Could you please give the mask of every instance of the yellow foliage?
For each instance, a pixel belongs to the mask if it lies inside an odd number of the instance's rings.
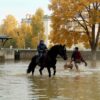
[[[26,23],[22,23],[20,29],[21,33],[25,36],[23,37],[27,37],[27,35],[32,35],[32,29],[31,25],[30,25]]]
[[[32,46],[33,48],[37,48],[37,44],[39,43],[39,38],[37,37],[33,37],[32,40]]]
[[[32,37],[33,35],[32,42],[32,46],[33,48],[37,47],[39,40],[42,39],[44,40],[45,38],[44,30],[44,26],[43,22],[44,14],[43,10],[40,8],[38,9],[37,9],[35,13],[32,17],[32,23],[31,21],[32,31]]]
[[[89,44],[94,43],[94,44],[96,43],[95,40],[91,41],[91,36],[93,39],[93,34],[96,34],[94,30],[94,28],[95,28],[93,24],[98,24],[98,27],[100,24],[100,0],[66,0],[51,0],[51,3],[49,5],[49,9],[52,10],[52,17],[51,15],[52,24],[51,26],[53,30],[52,31],[49,37],[50,37],[50,42],[56,44],[54,43],[59,43],[64,44],[64,43],[69,47],[70,47],[74,44],[79,44],[77,43],[82,42],[87,48]],[[97,29],[100,30],[99,28]],[[77,26],[76,24],[77,22]],[[100,31],[99,32],[100,34]]]
[[[10,15],[6,16],[6,17],[3,22],[3,23],[0,27],[0,33],[2,33],[9,36],[13,38],[14,41],[13,42],[14,45],[17,45],[18,48],[22,48],[33,47],[31,46],[36,47],[36,44],[37,46],[39,40],[41,39],[45,39],[44,30],[43,20],[44,14],[43,10],[40,8],[38,9],[37,9],[35,14],[33,15],[31,20],[33,21],[30,23],[30,24],[26,22],[23,22],[19,25],[18,25],[16,20],[14,16]]]
[[[16,32],[17,44],[17,46],[20,48],[27,48],[25,47],[26,45],[26,40],[28,37],[32,37],[32,32],[31,25],[30,25],[26,23],[22,23],[20,27],[16,30],[17,34]]]
[[[24,38],[22,34],[20,34],[17,38],[17,44],[18,48],[24,48],[25,43]]]
[[[38,8],[36,12],[32,17],[32,24],[31,22],[32,28],[32,33],[37,36],[40,32],[41,33],[43,34],[44,32],[43,19],[44,14],[42,9],[40,7],[39,10]]]
[[[2,32],[7,35],[9,36],[13,36],[14,32],[17,27],[17,22],[14,16],[10,15],[8,15],[4,20],[2,27]]]

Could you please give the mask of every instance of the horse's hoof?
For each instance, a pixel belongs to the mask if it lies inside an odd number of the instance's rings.
[[[49,75],[49,79],[51,76],[52,75]]]
[[[40,75],[42,75],[42,71],[40,70],[39,69]]]
[[[52,75],[55,76],[55,74]]]

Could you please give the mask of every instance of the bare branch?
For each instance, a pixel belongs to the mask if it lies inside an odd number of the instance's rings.
[[[82,24],[81,23],[78,19],[74,17],[73,20],[75,21],[81,26],[85,29],[85,26]]]
[[[80,22],[77,18],[73,17],[75,18],[72,20],[77,21],[77,23],[83,27],[85,31],[86,35],[87,34],[89,41],[91,48],[92,46],[92,44],[90,34],[89,32],[84,25],[80,23]]]
[[[95,24],[93,24],[92,27],[92,34],[91,32],[92,36],[92,44],[94,48],[95,46]]]
[[[100,23],[99,25],[97,35],[95,45],[95,47],[97,47],[98,39],[99,41],[100,31]]]
[[[95,3],[93,3],[93,6],[95,10]]]
[[[90,33],[89,32],[86,22],[81,13],[79,14],[81,18],[84,23],[85,27],[84,25],[86,31],[88,32],[86,33]],[[88,34],[88,35],[89,35],[90,34]]]
[[[100,3],[98,3],[98,9],[100,7]]]
[[[89,15],[90,9],[90,7],[85,7]]]

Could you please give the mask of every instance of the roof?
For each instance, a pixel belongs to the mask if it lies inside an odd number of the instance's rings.
[[[13,38],[6,36],[8,35],[0,35],[0,42],[2,42],[2,46],[4,46],[4,44],[5,44],[7,40],[11,39]]]
[[[9,37],[6,35],[0,35],[0,40],[9,39],[11,39],[11,37]]]

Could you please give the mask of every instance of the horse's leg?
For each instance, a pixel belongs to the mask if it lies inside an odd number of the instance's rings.
[[[49,73],[49,77],[51,77],[51,72],[50,67],[47,67],[48,73]]]
[[[42,70],[45,68],[42,66],[40,66],[39,73],[40,71],[40,75],[42,75]]]
[[[33,67],[32,72],[32,77],[34,74],[35,69],[36,67],[36,63]]]
[[[54,72],[53,75],[57,74],[56,73],[56,66],[53,67]]]

